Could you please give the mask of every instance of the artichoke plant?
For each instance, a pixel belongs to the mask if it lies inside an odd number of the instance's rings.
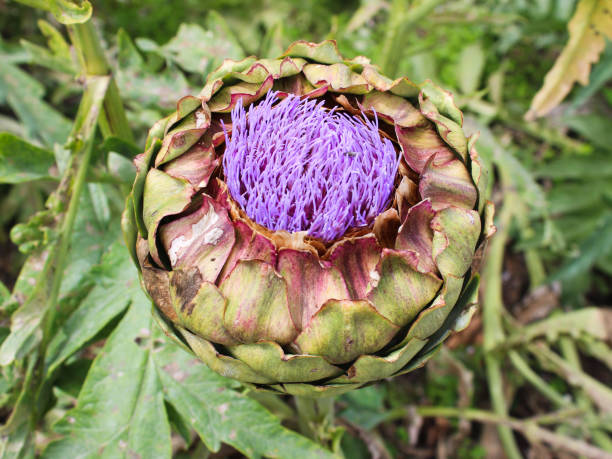
[[[467,139],[462,130],[462,113],[454,104],[451,95],[428,81],[418,86],[405,78],[390,81],[366,58],[343,59],[333,40],[316,44],[300,41],[291,45],[279,59],[227,60],[211,74],[199,95],[180,98],[176,111],[151,127],[144,152],[135,159],[138,171],[123,219],[125,238],[140,271],[143,286],[151,297],[163,328],[216,372],[262,389],[307,396],[337,394],[420,367],[436,350],[452,330],[463,326],[473,309],[477,280],[473,260],[483,241],[493,233],[492,205],[484,199],[487,175],[474,147],[475,137]]]

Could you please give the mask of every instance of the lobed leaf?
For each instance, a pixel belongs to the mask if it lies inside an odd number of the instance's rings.
[[[144,457],[171,457],[170,428],[165,409],[161,387],[151,353],[155,352],[149,302],[142,292],[136,292],[127,314],[108,339],[103,351],[94,361],[79,395],[76,407],[68,412],[66,416],[54,425],[54,431],[64,435],[62,439],[51,442],[42,454],[43,458],[86,457],[120,457],[138,454]]]
[[[230,444],[248,457],[271,457],[334,458],[333,454],[310,440],[281,426],[279,419],[272,415],[256,402],[245,395],[231,389],[240,386],[236,382],[217,375],[185,351],[173,344],[167,344],[153,356],[163,388],[165,397],[181,415],[184,419],[189,420],[208,448],[214,452],[218,451],[222,442]]]
[[[585,86],[588,82],[591,65],[597,61],[605,46],[605,37],[612,38],[612,2],[608,0],[580,0],[573,16],[568,25],[569,35],[569,41],[546,76],[542,87],[534,97],[530,109],[524,118],[531,120],[547,114],[559,104],[570,91],[576,80]]]

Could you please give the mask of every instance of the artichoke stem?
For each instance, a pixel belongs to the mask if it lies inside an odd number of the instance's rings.
[[[298,421],[300,432],[304,435],[324,446],[333,449],[335,445],[339,442],[339,428],[334,426],[334,407],[335,397],[330,397],[312,398],[304,396],[294,396],[298,417]]]

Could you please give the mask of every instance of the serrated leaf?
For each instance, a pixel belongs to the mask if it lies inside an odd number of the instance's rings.
[[[597,61],[605,46],[605,37],[612,38],[612,0],[580,0],[573,16],[568,25],[569,35],[569,41],[546,76],[542,87],[535,96],[528,112],[525,117],[529,120],[546,115],[562,101],[572,88],[576,80],[583,85],[588,84],[591,65]]]
[[[608,45],[602,56],[600,61],[595,65],[591,73],[588,86],[582,87],[576,90],[571,106],[575,108],[579,106],[585,102],[604,86],[606,83],[612,79],[612,46]]]
[[[20,41],[22,45],[30,55],[30,61],[32,64],[39,65],[61,72],[73,75],[77,73],[77,68],[70,52],[70,47],[63,37],[61,33],[50,24],[43,20],[38,20],[38,26],[47,39],[48,48],[41,47],[25,40]]]
[[[5,133],[0,133],[0,183],[8,183],[15,184],[34,180],[56,178],[56,173],[53,169],[55,162],[54,154],[51,152],[33,145],[11,134]]]
[[[335,457],[311,441],[282,427],[279,421],[253,400],[231,389],[240,385],[218,375],[167,339],[153,323],[148,299],[138,290],[126,315],[107,341],[103,350],[93,363],[74,409],[55,425],[55,430],[66,437],[50,444],[43,454],[43,458],[86,457],[115,457],[133,454],[142,457],[170,457],[170,432],[163,401],[164,395],[174,406],[184,419],[189,420],[208,445],[219,447],[222,441],[231,444],[251,457],[263,455],[274,457]]]
[[[60,31],[47,21],[41,19],[37,23],[40,30],[47,40],[48,48],[56,55],[67,59],[71,59],[71,47],[65,39]]]
[[[154,355],[166,398],[184,418],[191,421],[192,425],[210,450],[218,451],[222,442],[230,444],[248,457],[288,457],[311,458],[336,457],[330,452],[308,439],[281,426],[280,421],[252,399],[231,389],[237,385],[234,381],[220,377],[176,345],[169,342],[162,351]]]
[[[149,301],[140,290],[135,296],[128,312],[108,339],[103,350],[94,361],[79,395],[76,407],[68,412],[53,428],[65,438],[50,443],[43,453],[42,458],[54,458],[79,457],[83,458],[106,457],[127,457],[131,456],[165,458],[171,457],[170,428],[164,406],[162,390],[151,355],[157,351],[152,335],[152,318]]]

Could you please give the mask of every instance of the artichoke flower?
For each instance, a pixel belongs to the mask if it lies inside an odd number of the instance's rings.
[[[473,309],[477,280],[473,261],[484,240],[493,233],[493,205],[483,199],[487,175],[474,146],[475,137],[467,139],[462,130],[463,119],[450,94],[428,81],[418,86],[405,78],[390,81],[365,58],[343,59],[333,40],[316,44],[300,41],[291,45],[279,59],[227,60],[213,72],[199,95],[180,98],[176,111],[151,127],[144,152],[135,159],[138,171],[123,217],[124,234],[162,327],[215,371],[258,388],[303,396],[332,395],[421,367],[453,330],[464,326]]]

